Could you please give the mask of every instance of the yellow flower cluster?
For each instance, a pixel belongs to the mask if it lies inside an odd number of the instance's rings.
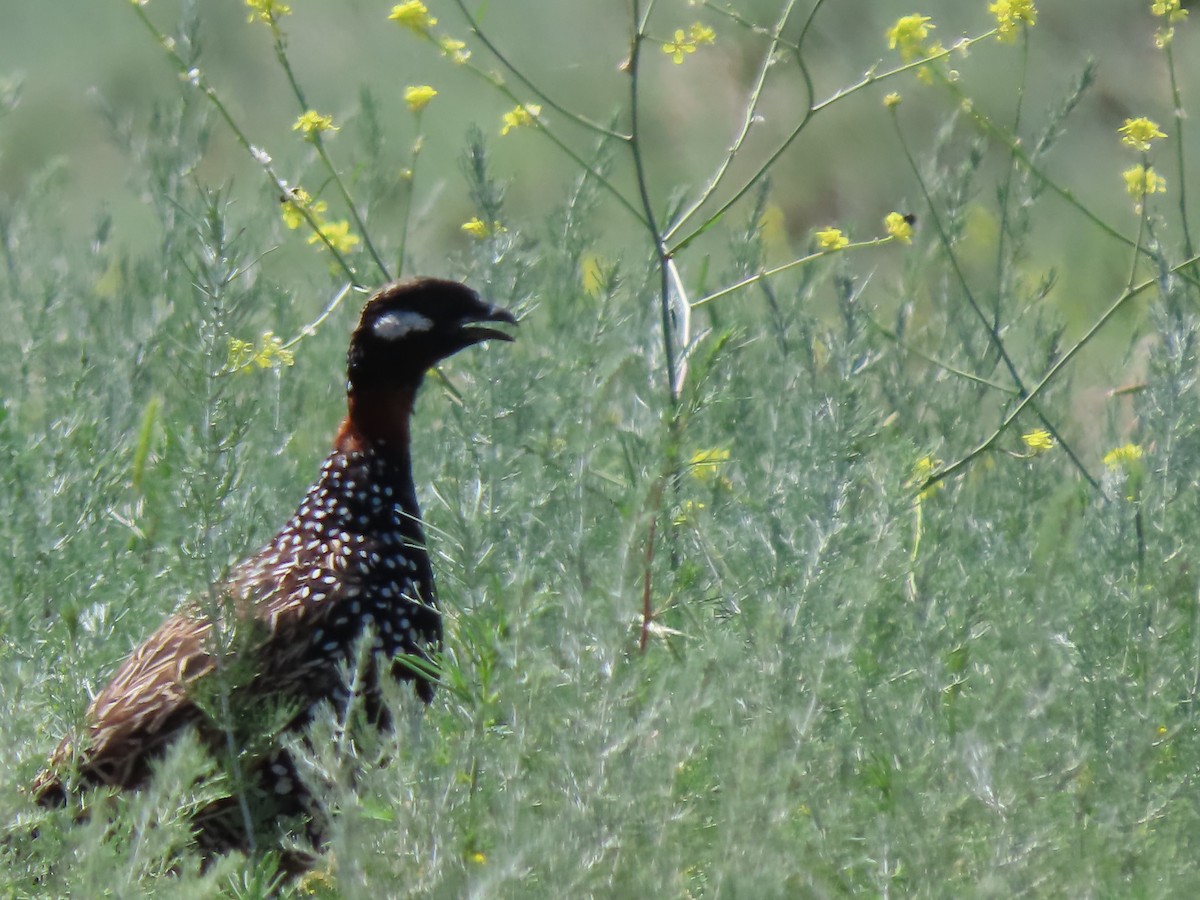
[[[850,242],[848,237],[840,230],[832,226],[825,229],[817,231],[815,235],[819,249],[823,250],[839,250],[845,248]]]
[[[316,134],[324,132],[337,132],[340,128],[333,125],[332,116],[322,115],[313,110],[308,110],[299,116],[293,126],[293,131],[301,131],[306,138],[312,139]]]
[[[1022,434],[1022,440],[1024,444],[1034,455],[1046,452],[1054,448],[1055,442],[1050,432],[1045,429],[1036,429]]]
[[[541,106],[536,104],[523,104],[504,114],[502,118],[502,123],[501,135],[504,136],[514,129],[534,125],[541,112]]]
[[[246,4],[252,11],[246,21],[252,23],[257,19],[269,25],[274,25],[277,19],[283,16],[290,15],[292,11],[290,6],[276,0],[246,0]]]
[[[925,483],[942,465],[942,461],[931,455],[927,455],[917,460],[906,484],[909,487],[915,487]],[[920,491],[917,498],[919,502],[926,500],[943,487],[942,481],[938,481]]]
[[[229,341],[229,354],[226,367],[228,371],[234,372],[238,371],[247,372],[251,371],[256,367],[260,369],[277,368],[294,365],[294,353],[285,347],[284,342],[271,331],[263,333],[257,344],[252,341],[245,341],[231,337]]]
[[[1136,209],[1140,212],[1143,199],[1146,195],[1165,192],[1167,182],[1151,166],[1140,164],[1124,171],[1122,175],[1126,185],[1126,190],[1135,201]]]
[[[930,25],[931,17],[914,14],[901,17],[885,34],[890,49],[899,51],[903,60],[908,62],[928,56],[924,43],[929,38],[929,32],[937,26]]]
[[[490,226],[478,217],[474,217],[461,226],[461,230],[472,237],[481,240],[493,235],[507,232],[507,228],[503,226],[500,222],[494,221]]]
[[[323,214],[328,208],[325,201],[315,201],[303,188],[293,188],[283,204],[282,215],[286,227],[293,230],[309,222],[309,216],[315,224],[316,230],[306,241],[311,245],[317,245],[321,250],[331,245],[338,253],[347,253],[360,242],[360,238],[350,232],[350,226],[347,220],[329,222],[323,219]]]
[[[393,7],[388,19],[423,36],[431,27],[437,24],[437,19],[431,16],[427,7],[419,0],[409,0]]]
[[[1159,130],[1158,124],[1144,117],[1133,119],[1126,118],[1124,125],[1117,132],[1122,135],[1122,143],[1141,152],[1146,152],[1150,150],[1152,141],[1165,138],[1167,135]]]
[[[307,240],[308,244],[317,246],[320,251],[331,245],[338,253],[344,254],[351,251],[361,241],[358,236],[350,232],[350,224],[348,220],[341,220],[334,222],[319,222],[319,231],[309,236]]]
[[[673,40],[664,42],[662,46],[663,52],[671,56],[674,64],[682,64],[685,55],[695,53],[699,45],[715,43],[716,34],[714,29],[697,22],[692,25],[686,32],[682,29],[675,30]]]
[[[438,39],[438,43],[444,56],[451,58],[457,64],[462,64],[468,61],[471,56],[471,52],[467,50],[465,42],[446,36],[444,36]]]
[[[1016,38],[1018,25],[1035,26],[1037,19],[1037,10],[1032,0],[997,0],[988,6],[989,12],[995,17],[997,25],[997,40],[1004,42],[1013,42]]]
[[[1104,465],[1111,470],[1127,470],[1143,458],[1143,450],[1140,445],[1130,443],[1113,449],[1103,457]]]
[[[404,99],[410,110],[415,113],[421,112],[438,93],[434,88],[428,85],[408,86],[404,93]]]
[[[1156,45],[1160,48],[1166,47],[1173,38],[1175,25],[1185,20],[1188,14],[1188,10],[1182,8],[1181,0],[1152,0],[1151,7],[1152,15],[1166,19],[1166,23],[1155,35]]]
[[[689,474],[703,483],[710,484],[715,484],[719,482],[721,469],[730,460],[730,450],[713,448],[697,451],[689,461]]]
[[[282,214],[286,227],[294,231],[307,221],[302,210],[307,210],[313,217],[319,221],[321,216],[327,209],[327,203],[322,200],[315,201],[303,188],[293,188],[290,192],[290,196],[283,201]]]
[[[911,244],[913,234],[912,217],[893,211],[885,217],[884,222],[885,228],[889,236],[905,244]]]

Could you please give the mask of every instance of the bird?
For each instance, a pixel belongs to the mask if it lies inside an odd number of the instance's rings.
[[[127,657],[87,709],[82,736],[65,736],[31,787],[35,800],[44,807],[62,806],[91,787],[137,790],[148,785],[155,762],[189,729],[217,756],[228,749],[232,715],[260,725],[275,716],[277,731],[241,774],[244,803],[229,796],[193,816],[193,835],[206,860],[231,851],[251,852],[256,842],[244,811],[252,804],[269,821],[290,815],[312,816],[312,802],[280,735],[301,732],[324,701],[344,717],[351,699],[344,674],[365,644],[371,652],[361,694],[366,718],[378,728],[390,727],[380,687],[383,674],[412,684],[426,705],[434,698],[436,657],[442,646],[442,621],[413,478],[410,427],[415,398],[425,374],[443,359],[482,341],[515,339],[496,325],[517,326],[516,317],[457,281],[419,278],[385,285],[367,300],[350,341],[347,365],[347,411],[317,477],[289,521],[261,549],[238,564],[207,595],[184,603]]]

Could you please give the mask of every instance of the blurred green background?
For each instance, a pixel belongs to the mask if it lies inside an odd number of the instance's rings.
[[[103,107],[138,130],[158,103],[179,103],[178,75],[123,0],[95,3],[9,3],[0,32],[0,78],[23,84],[19,106],[0,122],[0,192],[11,196],[52,160],[62,160],[72,206],[66,218],[86,227],[101,207],[114,214],[118,239],[134,247],[151,237],[142,199],[127,188],[128,156],[113,142]],[[573,165],[546,141],[527,133],[498,140],[503,98],[386,19],[391,3],[297,1],[285,22],[291,56],[314,106],[343,122],[355,112],[361,87],[374,91],[394,143],[396,171],[403,167],[414,122],[401,100],[404,85],[429,83],[442,93],[424,115],[426,137],[415,215],[416,257],[435,261],[464,240],[457,226],[472,214],[455,170],[466,127],[476,122],[494,137],[495,171],[511,180],[509,201],[515,211],[549,209],[573,173]],[[1153,43],[1149,1],[1043,2],[1030,54],[1024,117],[1037,128],[1090,57],[1099,60],[1098,80],[1070,121],[1068,132],[1051,157],[1050,172],[1103,218],[1130,234],[1136,226],[1119,174],[1133,155],[1118,143],[1116,130],[1126,116],[1147,115],[1173,132],[1166,68]],[[877,231],[879,218],[893,208],[920,210],[921,202],[879,101],[886,90],[903,92],[902,121],[918,153],[927,150],[949,112],[945,94],[906,75],[864,91],[819,116],[786,153],[773,177],[773,198],[793,239],[833,221],[856,232]],[[656,5],[652,32],[666,38],[672,30],[700,20],[717,29],[717,44],[677,66],[658,53],[645,66],[646,124],[655,197],[664,204],[676,189],[699,187],[735,131],[764,41],[711,11],[676,0]],[[602,122],[627,104],[627,81],[618,69],[628,49],[628,3],[614,1],[509,0],[476,7],[490,36],[533,79],[566,105]],[[297,112],[264,27],[248,25],[241,0],[218,0],[203,5],[201,39],[205,72],[251,137],[293,173],[306,148],[290,129]],[[839,0],[825,4],[805,47],[821,100],[878,64],[895,64],[883,33],[898,16],[918,11],[933,18],[942,42],[987,30],[986,3],[938,0],[917,4]],[[1055,298],[1076,321],[1103,304],[1128,274],[1125,256],[1067,209],[1039,216],[1041,267],[1058,266],[1062,288]],[[988,41],[959,64],[967,93],[1000,123],[1011,123],[1023,49]],[[745,174],[794,124],[805,102],[803,85],[790,62],[774,77],[762,108],[763,120],[736,170]],[[233,183],[236,192],[270,189],[220,127],[200,176],[213,184]],[[768,25],[778,13],[778,3],[744,0],[732,6],[747,19]],[[451,3],[432,4],[440,30],[471,40]],[[173,30],[179,4],[153,0],[146,9],[163,31]],[[1200,61],[1182,52],[1179,61],[1184,97],[1200,80]],[[563,125],[563,134],[585,151],[591,140]],[[610,204],[614,234],[630,222]],[[1162,166],[1174,201],[1179,176]],[[339,157],[333,141],[334,158],[351,175],[356,161]],[[618,183],[631,190],[627,165],[619,165]],[[1200,146],[1195,119],[1190,120],[1189,146]],[[806,10],[800,7],[788,34],[794,37]],[[473,39],[477,62],[494,65]]]

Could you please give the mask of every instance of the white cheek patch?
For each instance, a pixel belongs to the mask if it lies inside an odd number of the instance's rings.
[[[379,317],[373,327],[375,335],[385,340],[395,340],[406,336],[414,332],[428,332],[432,326],[431,320],[415,312],[406,311],[404,312],[389,312]]]

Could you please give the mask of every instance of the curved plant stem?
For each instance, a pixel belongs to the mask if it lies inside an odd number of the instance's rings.
[[[997,328],[992,325],[971,289],[952,246],[949,235],[946,231],[918,165],[904,137],[894,106],[891,111],[896,133],[906,159],[924,197],[930,215],[937,229],[940,241],[950,263],[956,279],[973,312],[982,324],[990,342],[1004,364],[1022,400],[1021,406],[1025,406],[1025,400],[1029,395],[1015,363],[1004,344]],[[1063,440],[1056,427],[1036,404],[1031,409],[1042,424],[1062,447],[1083,478],[1096,490],[1100,490],[1100,484],[1090,473],[1068,443]]]
[[[237,141],[261,167],[271,183],[273,190],[280,192],[286,197],[289,191],[288,183],[275,172],[269,156],[251,142],[213,88],[207,82],[199,70],[190,67],[176,49],[175,42],[159,31],[140,4],[129,4],[133,11],[178,68],[183,79],[198,88],[212,104]],[[345,257],[328,238],[311,212],[301,204],[296,204],[297,208],[313,231],[331,253],[337,265],[346,275],[354,286],[366,290],[365,286],[357,273]]]
[[[320,133],[316,130],[310,135],[310,140],[337,188],[345,205],[355,222],[364,243],[385,282],[391,280],[388,270],[372,240],[368,229],[337,168],[328,153]],[[271,26],[275,53],[302,111],[307,111],[311,108],[290,64],[282,31],[273,22]]]
[[[1194,252],[1188,221],[1186,195],[1185,143],[1184,114],[1171,42],[1167,42],[1165,48],[1167,58],[1174,112],[1178,175],[1178,185],[1180,218],[1186,256],[1192,256]]]
[[[724,158],[696,199],[678,215],[675,223],[667,228],[663,240],[669,241],[675,232],[705,204],[724,180],[756,121],[758,108],[773,59],[779,47],[779,38],[793,11],[797,0],[785,0],[784,7],[771,34],[771,40],[761,62],[745,108],[740,129]],[[817,0],[812,14],[820,7],[824,0]],[[809,106],[812,99],[810,93]]]
[[[1159,277],[1155,276],[1140,283],[1121,294],[1076,343],[1070,348],[1050,367],[1039,381],[1027,392],[1009,412],[994,432],[964,456],[929,476],[917,489],[924,490],[936,483],[959,472],[978,456],[991,449],[1000,436],[1037,396],[1122,308],[1127,302],[1149,288],[1159,283]],[[1200,262],[1200,256],[1193,256],[1168,270],[1168,274],[1178,274],[1183,270]]]
[[[599,124],[577,113],[554,100],[549,94],[538,86],[504,55],[480,27],[475,17],[471,14],[462,0],[454,0],[470,30],[490,53],[531,93],[543,103],[582,127],[609,138],[625,141],[629,140],[630,136]]]

